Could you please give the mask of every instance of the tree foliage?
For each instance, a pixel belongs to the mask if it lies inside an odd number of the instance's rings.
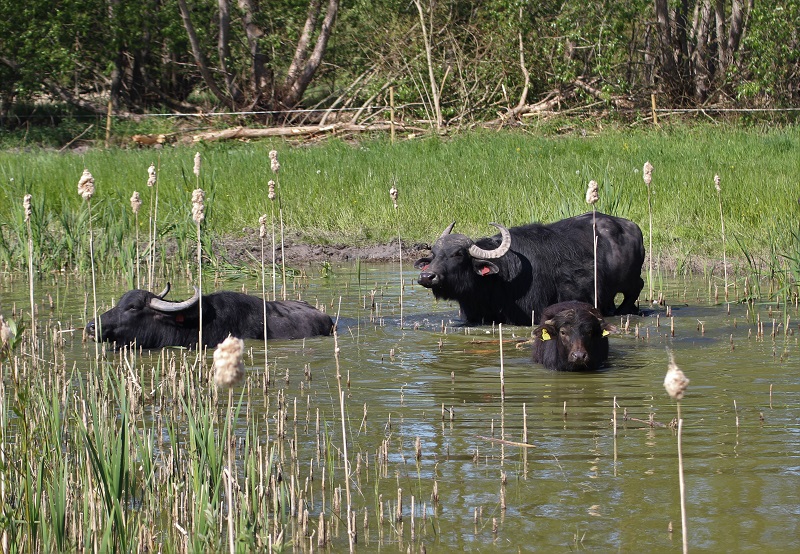
[[[273,119],[301,119],[288,110],[298,107],[343,110],[356,121],[372,113],[364,107],[388,104],[389,88],[407,113],[449,124],[496,118],[544,100],[569,103],[611,102],[618,106],[644,105],[655,92],[663,104],[774,106],[791,105],[798,95],[798,29],[800,25],[800,0],[633,0],[604,0],[588,3],[575,0],[351,0],[143,0],[134,3],[117,0],[0,0],[0,115],[9,113],[16,105],[54,98],[93,112],[104,112],[109,99],[118,113],[165,109],[178,111],[223,109],[283,112]]]

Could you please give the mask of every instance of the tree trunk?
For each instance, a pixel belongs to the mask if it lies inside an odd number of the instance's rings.
[[[440,92],[437,83],[433,67],[432,50],[430,39],[428,35],[424,14],[420,0],[413,0],[418,12],[420,21],[428,68],[431,93],[431,100],[432,100],[437,132],[441,131],[443,121],[442,118],[440,102]],[[430,12],[431,30],[432,32],[433,6],[429,6]]]
[[[221,90],[215,81],[206,61],[200,46],[199,40],[193,26],[190,13],[185,0],[178,0],[178,3],[184,27],[187,32],[192,50],[192,54],[196,64],[206,85],[217,98],[221,102],[231,109],[236,109],[232,99]]]
[[[224,76],[228,95],[230,96],[237,105],[242,103],[243,99],[242,94],[235,81],[235,76],[228,70],[228,62],[231,58],[230,47],[230,4],[229,0],[218,0],[219,12],[218,54],[220,62],[220,68]]]
[[[310,55],[308,49],[310,45],[310,40],[304,41],[305,27],[297,48],[281,92],[281,97],[277,99],[284,107],[291,108],[299,102],[317,70],[322,60],[333,28],[339,5],[339,0],[329,0],[324,18],[321,24],[317,40]],[[310,0],[309,9],[306,25],[307,27],[312,14],[314,18],[313,24],[315,27],[319,9],[314,10],[314,4],[321,0]]]
[[[247,38],[251,59],[252,74],[251,79],[251,85],[254,105],[258,103],[260,99],[265,96],[271,101],[274,95],[272,73],[267,69],[268,58],[259,45],[259,41],[265,34],[262,28],[255,23],[257,14],[257,6],[253,0],[239,0],[238,4],[244,15],[243,20],[245,33]]]

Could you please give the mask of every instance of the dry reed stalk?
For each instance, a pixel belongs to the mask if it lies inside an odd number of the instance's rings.
[[[150,208],[148,226],[148,248],[149,252],[147,260],[148,264],[148,290],[152,290],[154,277],[155,255],[157,212],[158,195],[157,180],[157,170],[155,164],[151,164],[148,168],[148,178],[146,184],[151,191],[150,196]],[[159,156],[159,166],[160,164],[160,154]]]
[[[340,369],[340,364],[338,339],[338,335],[335,326],[333,332],[334,340],[334,353],[340,410],[342,430],[342,450],[344,463],[347,507],[348,519],[347,517],[348,533],[349,551],[354,553],[355,543],[355,529],[349,516],[352,506],[351,502],[350,479],[350,463],[348,455],[345,404],[345,392],[342,388],[342,377]]]
[[[198,360],[202,359],[203,345],[203,336],[202,332],[203,328],[202,291],[202,255],[201,232],[201,224],[205,217],[204,212],[204,191],[198,188],[193,191],[192,198],[192,218],[196,224],[197,240],[197,255],[198,289],[199,293],[198,306],[199,321],[198,340]],[[198,151],[195,157],[195,171],[199,178],[200,155]]]
[[[728,300],[728,279],[727,270],[726,247],[726,237],[722,203],[721,198],[721,189],[720,184],[721,180],[719,175],[714,175],[714,183],[718,198],[719,208],[721,223],[721,231],[723,247],[723,266],[724,272],[725,294],[725,299]]]
[[[93,233],[91,203],[91,199],[95,191],[95,181],[89,170],[85,168],[78,183],[78,192],[87,203],[87,207],[89,215],[89,242],[92,280],[93,302],[93,310],[97,336],[102,337],[101,321],[98,318],[96,292],[96,273],[93,252]],[[100,353],[99,341],[95,341],[95,346],[96,360],[99,361]]]
[[[653,226],[652,221],[652,213],[651,184],[653,167],[648,160],[643,167],[643,179],[647,188],[648,200],[649,237],[649,246],[648,257],[649,261],[648,282],[649,293],[648,294],[648,300],[652,302],[654,298],[653,279],[653,258],[652,235],[652,230]]]
[[[265,358],[264,362],[265,374],[268,374],[269,368],[268,364],[267,323],[267,294],[266,292],[264,251],[266,231],[266,223],[267,217],[264,213],[259,219],[259,234],[261,241],[261,272],[262,290],[263,312],[263,326],[264,340]]]
[[[270,204],[271,208],[272,232],[272,278],[273,300],[277,300],[277,291],[276,287],[277,279],[276,243],[275,238],[275,224],[274,201],[277,195],[276,192],[276,184],[274,180],[270,180],[268,183],[268,197],[271,202]]]
[[[593,272],[594,270],[594,306],[596,310],[598,307],[598,290],[597,267],[597,252],[598,240],[596,224],[596,210],[595,205],[599,199],[598,189],[598,185],[596,181],[590,180],[587,190],[586,197],[586,202],[592,206],[592,211],[593,217],[592,221],[593,229],[593,241],[594,263]]]
[[[34,293],[34,275],[33,256],[34,252],[33,245],[32,227],[31,225],[32,207],[31,205],[32,195],[26,194],[23,199],[23,204],[28,236],[28,263],[29,285],[29,295],[31,314],[31,330],[33,350],[33,363],[36,364],[37,357],[35,353],[37,344],[36,329],[36,321]]]
[[[135,264],[136,284],[137,289],[141,289],[140,272],[139,245],[139,230],[138,213],[142,203],[139,193],[134,191],[130,199],[131,208],[135,217],[135,254],[136,260]]]
[[[670,397],[676,400],[678,421],[677,438],[679,473],[679,483],[681,507],[682,539],[683,550],[684,554],[688,552],[688,544],[685,496],[685,488],[682,453],[682,434],[683,420],[681,415],[680,402],[684,395],[685,391],[689,384],[689,380],[675,363],[673,353],[668,350],[669,358],[668,369],[664,382],[664,386]]]
[[[389,194],[393,204],[395,216],[395,220],[398,236],[399,269],[400,283],[399,301],[400,311],[400,327],[402,330],[403,324],[403,292],[404,287],[403,278],[402,255],[402,246],[398,208],[398,190],[393,184],[389,191]]]
[[[281,245],[281,257],[282,279],[282,299],[286,301],[286,266],[284,240],[284,229],[282,205],[282,198],[278,195],[279,218]],[[278,152],[272,149],[269,153],[271,171],[275,174],[276,186],[279,187],[277,180],[281,166],[278,160]]]

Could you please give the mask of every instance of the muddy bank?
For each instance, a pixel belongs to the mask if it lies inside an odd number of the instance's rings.
[[[286,237],[284,244],[284,254],[288,265],[301,264],[353,262],[358,259],[371,262],[386,262],[397,261],[399,257],[397,241],[389,244],[368,244],[358,245],[336,244],[314,244],[306,242],[298,237]],[[261,252],[261,241],[256,230],[243,237],[215,237],[212,242],[215,256],[236,265],[248,265],[260,260]],[[413,261],[430,253],[430,245],[426,243],[412,242],[402,242],[402,254],[404,263]],[[272,248],[271,239],[265,240],[265,260],[272,262]],[[281,260],[280,245],[278,242],[276,250],[276,260]]]

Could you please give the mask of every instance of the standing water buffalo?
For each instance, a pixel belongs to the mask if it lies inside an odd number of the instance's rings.
[[[437,299],[455,300],[459,302],[463,318],[470,323],[500,323],[526,325],[538,322],[541,312],[549,305],[568,300],[576,300],[594,303],[593,214],[588,213],[546,225],[532,224],[508,229],[495,223],[501,234],[474,241],[464,235],[451,233],[455,223],[451,224],[434,243],[431,256],[417,261],[414,266],[422,271],[418,283],[431,289]],[[633,221],[596,213],[597,242],[598,306],[603,315],[636,313],[636,302],[644,284],[641,276],[644,254],[642,231]],[[624,298],[619,307],[615,306],[615,295],[622,292]]]
[[[149,349],[171,346],[197,347],[199,320],[198,302],[201,298],[197,287],[192,298],[181,302],[174,302],[163,300],[170,288],[169,284],[159,295],[139,289],[126,292],[115,307],[100,316],[102,341],[116,342],[118,346],[134,343],[140,347]],[[223,291],[202,296],[203,324],[203,341],[205,346],[215,346],[225,339],[229,334],[242,339],[264,339],[264,303],[261,298],[235,292]],[[333,323],[330,317],[302,301],[267,301],[266,305],[267,339],[295,339],[332,334]],[[86,325],[86,333],[97,340],[94,320]]]
[[[618,331],[616,327],[604,321],[600,312],[591,305],[583,302],[567,301],[547,307],[542,314],[542,323],[534,329],[533,361],[542,364],[548,369],[560,371],[595,371],[607,359],[609,348],[607,335]]]

